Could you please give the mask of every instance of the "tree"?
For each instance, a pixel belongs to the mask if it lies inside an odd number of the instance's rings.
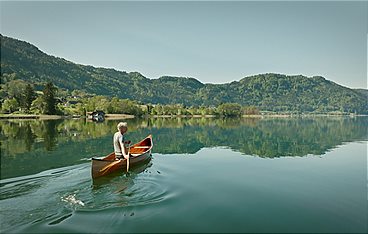
[[[110,104],[112,108],[111,114],[112,113],[121,113],[120,105],[120,101],[119,98],[115,97],[113,97],[110,102]]]
[[[17,100],[14,98],[10,98],[12,99],[5,99],[4,103],[2,105],[2,110],[6,112],[10,112],[11,113],[15,111],[19,108],[19,104]]]
[[[17,100],[19,104],[21,99],[22,99],[22,95],[24,92],[26,88],[26,83],[22,80],[13,80],[8,82],[4,85],[4,89],[7,94],[8,97],[11,98],[16,98],[16,100]]]
[[[248,107],[244,107],[243,110],[244,114],[247,115],[259,115],[260,112],[259,111],[257,107],[253,106],[246,106]]]
[[[45,104],[44,114],[48,114],[53,115],[51,114],[56,114],[56,101],[55,97],[56,89],[52,83],[50,82],[48,82],[44,88],[43,91],[43,100]]]
[[[228,117],[240,116],[242,112],[241,113],[242,106],[240,104],[234,103],[225,103],[220,105],[219,105],[217,109],[218,109],[218,113],[223,116]]]
[[[31,107],[30,109],[32,113],[36,114],[40,114],[45,112],[45,103],[43,99],[44,99],[43,96],[40,96],[38,97],[32,102]]]
[[[29,84],[28,83],[25,89],[24,98],[24,104],[27,111],[29,111],[31,107],[32,103],[36,98],[36,93],[34,91],[33,87]]]
[[[10,99],[15,98],[20,108],[21,107],[25,107],[25,102],[24,96],[27,85],[23,80],[12,80],[8,82],[3,85],[5,95]]]

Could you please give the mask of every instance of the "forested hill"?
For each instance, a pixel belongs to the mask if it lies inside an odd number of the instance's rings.
[[[333,111],[345,111],[361,113],[367,113],[368,108],[367,101],[367,90],[363,89],[355,90],[344,87],[321,77],[290,76],[278,74],[262,74],[243,78],[239,81],[223,84],[204,84],[194,78],[176,77],[165,76],[158,79],[149,79],[137,72],[124,72],[113,69],[101,68],[76,64],[61,58],[48,55],[29,43],[1,35],[1,78],[3,83],[13,79],[22,79],[37,84],[44,83],[50,81],[60,88],[71,90],[82,90],[88,93],[120,97],[140,101],[144,103],[154,103],[169,104],[180,103],[186,105],[217,105],[221,103],[233,102],[249,106],[255,106],[264,111],[316,111],[320,112]]]

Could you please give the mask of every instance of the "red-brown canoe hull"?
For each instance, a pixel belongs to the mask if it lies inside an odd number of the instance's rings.
[[[92,165],[91,170],[92,178],[96,178],[107,175],[119,170],[123,172],[126,171],[127,165],[127,159],[116,160],[114,155],[116,154],[112,153],[101,159],[92,158]],[[152,136],[150,135],[138,143],[135,144],[131,147],[130,152],[133,155],[129,159],[129,166],[131,167],[147,160],[151,157],[151,150],[153,146]]]

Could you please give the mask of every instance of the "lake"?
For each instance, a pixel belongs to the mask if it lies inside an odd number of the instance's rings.
[[[112,138],[119,120],[108,120],[102,123],[89,122],[84,119],[56,120],[18,120],[0,121],[1,159],[0,216],[1,232],[32,233],[57,232],[117,233],[128,232],[344,232],[367,232],[367,117],[307,117],[303,118],[253,118],[231,119],[181,118],[132,119],[127,120],[129,127],[127,138],[135,142],[152,133],[154,145],[151,160],[132,169],[128,175],[123,173],[95,180],[91,178],[91,157],[105,156],[112,151]]]

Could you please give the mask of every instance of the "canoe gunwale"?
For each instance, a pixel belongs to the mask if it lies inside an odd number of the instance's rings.
[[[92,160],[101,161],[110,162],[119,161],[117,160],[108,160],[101,158],[92,158]]]
[[[91,168],[92,178],[95,178],[109,174],[120,169],[122,169],[122,167],[126,165],[126,159],[124,158],[116,160],[115,157],[114,153],[109,154],[103,158],[92,158],[92,164]],[[133,145],[132,147],[137,146],[138,146],[148,140],[149,140],[149,144],[146,150],[142,152],[141,151],[139,155],[132,156],[132,154],[128,159],[131,160],[131,164],[133,165],[142,161],[144,161],[151,157],[151,150],[153,146],[152,138],[151,134],[139,142]],[[101,171],[101,168],[105,167],[114,162],[113,166],[109,167],[107,171]],[[109,158],[114,157],[114,160]]]
[[[109,162],[115,162],[120,160],[124,160],[126,158],[112,160],[108,160],[103,158],[92,158],[92,160],[100,161]],[[145,154],[149,151],[151,150],[148,150],[144,152],[139,155],[134,156],[130,156],[129,159],[132,159],[140,157]]]

